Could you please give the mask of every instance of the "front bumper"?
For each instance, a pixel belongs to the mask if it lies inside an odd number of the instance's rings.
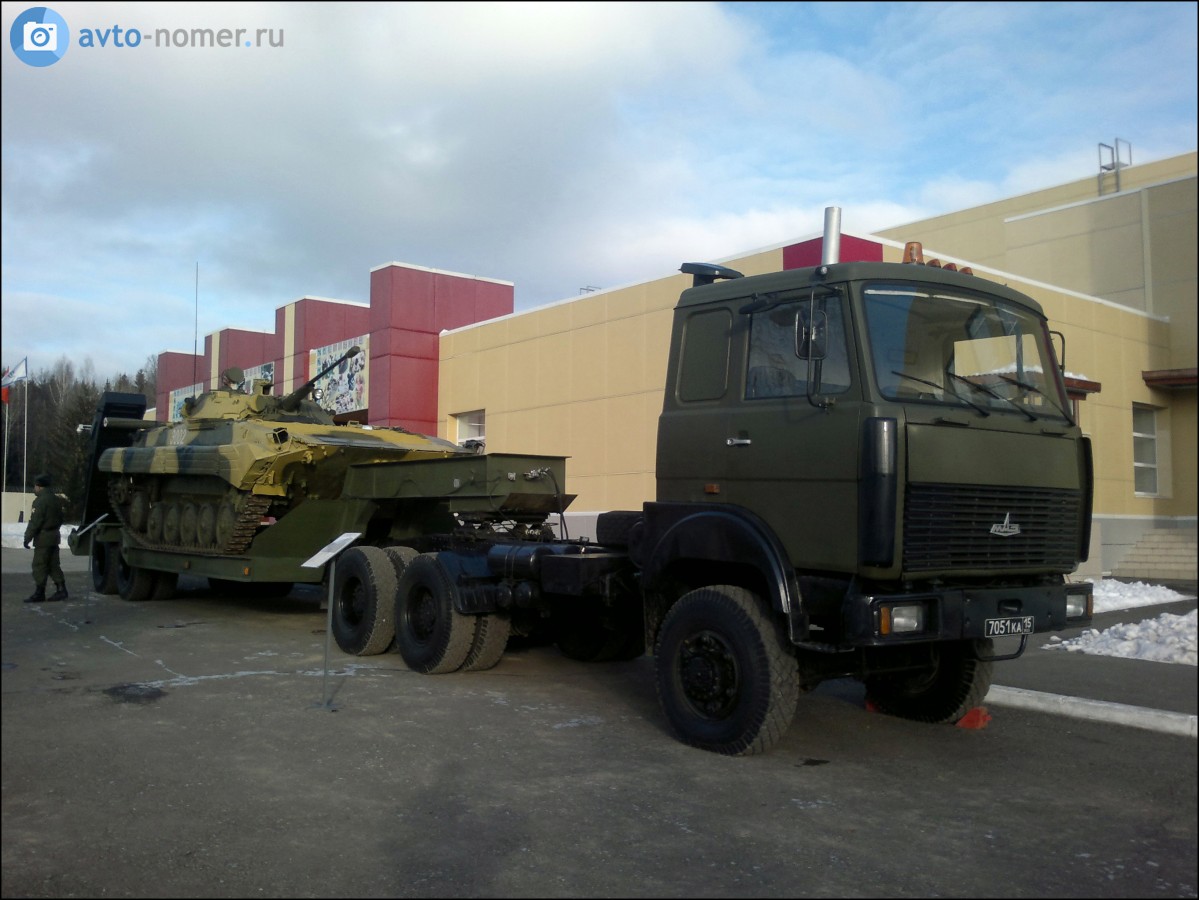
[[[1091,624],[1093,584],[1088,582],[1018,587],[945,589],[903,594],[874,593],[849,595],[843,607],[843,643],[855,647],[889,646],[936,641],[979,639],[1020,634],[1015,628],[1029,629],[1023,633],[1042,633]]]

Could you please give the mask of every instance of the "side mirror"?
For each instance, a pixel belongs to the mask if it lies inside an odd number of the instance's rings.
[[[827,314],[823,311],[814,311],[810,321],[808,311],[801,309],[796,312],[794,332],[795,353],[798,358],[806,360],[823,360],[827,353]]]

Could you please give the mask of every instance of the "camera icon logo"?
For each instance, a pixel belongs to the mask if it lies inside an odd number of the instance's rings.
[[[24,30],[23,49],[27,52],[45,51],[52,52],[57,52],[58,46],[58,40],[57,25],[53,23],[42,23],[29,21],[24,23]]]
[[[60,61],[67,52],[71,42],[71,34],[67,22],[53,9],[38,6],[26,9],[15,18],[10,28],[9,37],[10,48],[15,56],[28,66],[40,68],[53,65]]]

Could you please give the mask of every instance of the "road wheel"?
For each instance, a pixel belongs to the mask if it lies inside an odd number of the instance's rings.
[[[147,528],[146,532],[148,540],[152,543],[161,543],[163,536],[163,530],[166,508],[164,504],[160,503],[156,503],[149,510],[147,521]]]
[[[90,562],[93,586],[96,592],[106,595],[118,594],[116,561],[120,553],[118,544],[110,542],[103,542],[93,539],[91,543],[90,554]]]
[[[506,648],[511,628],[508,617],[495,614],[481,614],[476,617],[474,637],[466,659],[462,665],[462,671],[482,671],[492,668],[498,664]]]
[[[214,545],[216,538],[216,527],[217,509],[216,504],[210,502],[200,505],[196,528],[196,536],[197,544],[203,548],[210,548]]]
[[[395,635],[393,615],[396,601],[397,583],[394,566],[387,554],[380,548],[362,546],[350,548],[336,560],[333,599],[332,633],[342,652],[358,655],[376,655],[388,649]]]
[[[397,646],[406,664],[415,671],[427,674],[440,674],[455,671],[465,662],[474,642],[476,624],[472,617],[461,614],[454,609],[456,590],[452,577],[435,553],[418,555],[406,568],[400,582],[396,600],[395,626]]]
[[[147,524],[149,508],[149,498],[145,491],[135,491],[130,502],[129,517],[129,523],[131,528],[136,531],[141,532],[145,530]]]
[[[663,622],[656,650],[656,680],[660,704],[674,731],[685,744],[728,755],[748,755],[768,750],[785,732],[793,719],[798,699],[798,667],[783,630],[761,598],[740,586],[709,586],[688,593],[673,605]]]
[[[236,500],[228,497],[221,501],[217,511],[215,525],[215,538],[218,549],[224,548],[232,542],[235,536],[238,516]]]
[[[185,547],[194,547],[197,543],[198,506],[190,501],[182,504],[180,512],[179,529],[179,541]]]
[[[118,593],[125,601],[140,602],[149,599],[153,596],[157,572],[130,565],[124,558],[122,553],[117,548],[116,557],[116,576]]]
[[[867,701],[885,712],[902,718],[931,723],[955,723],[971,709],[981,704],[991,686],[993,662],[978,659],[978,655],[991,656],[992,640],[937,642],[932,648],[933,658],[931,667],[920,671],[868,676],[864,681],[867,691]]]
[[[178,545],[180,541],[180,518],[181,514],[180,505],[176,502],[169,502],[165,504],[162,535],[164,543],[174,546]]]

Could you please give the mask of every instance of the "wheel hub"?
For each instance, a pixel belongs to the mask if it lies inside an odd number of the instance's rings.
[[[738,672],[736,660],[731,648],[721,636],[706,630],[687,638],[680,647],[679,668],[684,696],[696,712],[705,717],[717,719],[726,717],[735,705],[738,688]]]

